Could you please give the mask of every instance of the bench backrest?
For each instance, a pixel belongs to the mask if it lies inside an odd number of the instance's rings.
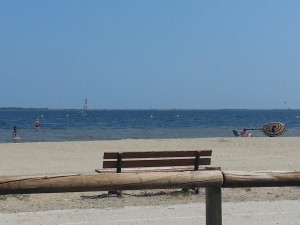
[[[193,166],[193,170],[198,170],[200,166],[210,165],[211,161],[212,150],[203,150],[199,151],[162,151],[140,152],[105,152],[103,158],[103,168],[116,168],[116,172],[120,173],[122,168],[134,168],[143,167],[141,168],[150,167],[182,167]]]

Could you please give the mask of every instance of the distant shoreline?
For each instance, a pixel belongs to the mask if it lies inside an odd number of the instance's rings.
[[[30,108],[14,107],[2,107],[1,106],[0,111],[25,111],[23,110],[33,111],[48,110],[50,109],[48,108]]]
[[[138,109],[139,108],[133,109],[119,109],[115,108],[117,109],[88,109],[88,111],[300,111],[300,109],[292,109],[288,108],[284,109],[179,109],[181,108],[175,109],[162,109],[164,108],[158,109],[142,109],[144,108]],[[51,108],[34,108],[28,107],[30,108],[22,107],[0,107],[0,111],[73,111],[84,110],[80,108],[75,109],[70,107],[70,109],[64,108],[66,109],[60,108],[55,109]]]

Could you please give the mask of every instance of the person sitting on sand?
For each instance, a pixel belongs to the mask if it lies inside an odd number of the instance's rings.
[[[252,137],[252,133],[247,132],[246,128],[245,130],[244,128],[242,132],[240,132],[240,136],[243,137]]]

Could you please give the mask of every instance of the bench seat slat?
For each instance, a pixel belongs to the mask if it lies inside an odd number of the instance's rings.
[[[190,167],[166,167],[160,168],[162,167],[152,168],[154,167],[149,168],[145,167],[141,168],[124,168],[122,171],[122,173],[130,173],[149,172],[179,172],[190,171],[194,171],[194,167],[192,166],[188,166]],[[114,168],[106,168],[104,169],[95,169],[95,172],[100,173],[116,173],[116,169]],[[205,170],[203,169],[199,169],[198,171]]]
[[[123,159],[132,158],[157,158],[176,157],[195,157],[197,152],[198,151],[167,151],[158,152],[152,151],[154,152],[124,152],[122,153],[122,157]],[[103,158],[104,159],[117,159],[118,155],[118,152],[105,152]],[[212,152],[212,150],[202,150],[200,151],[199,152],[198,150],[199,154],[200,157],[205,156],[211,156]]]
[[[166,159],[164,160],[127,160],[122,161],[122,168],[145,167],[159,167],[178,166],[190,166],[195,164],[195,159]],[[103,164],[103,168],[116,168],[117,166],[117,162],[115,161],[104,161]],[[212,159],[208,158],[200,158],[200,165],[210,165]]]

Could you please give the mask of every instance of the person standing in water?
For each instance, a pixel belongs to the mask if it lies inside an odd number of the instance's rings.
[[[39,130],[40,124],[39,120],[37,119],[35,122],[36,130]]]
[[[17,127],[15,126],[13,128],[12,137],[14,140],[17,136]]]

